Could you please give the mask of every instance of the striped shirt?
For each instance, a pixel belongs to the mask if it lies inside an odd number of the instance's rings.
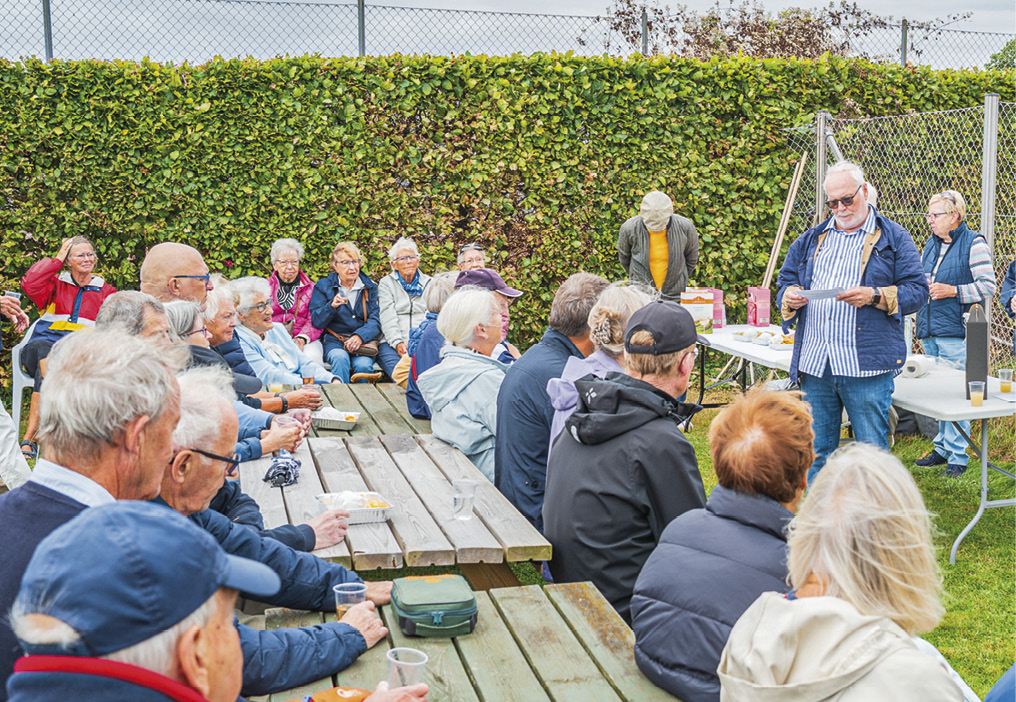
[[[957,285],[957,299],[962,304],[982,303],[994,296],[997,284],[990,251],[986,242],[982,237],[976,237],[971,244],[969,254],[969,266],[974,281],[969,284]],[[934,282],[939,268],[952,244],[942,242],[938,259],[935,264],[929,282]]]
[[[809,300],[807,320],[803,330],[799,371],[817,377],[822,377],[828,363],[833,375],[855,377],[869,377],[879,375],[890,369],[860,371],[856,346],[856,307],[835,299]],[[875,210],[869,205],[867,218],[861,228],[851,233],[836,228],[834,216],[827,225],[825,238],[817,254],[811,284],[813,290],[854,287],[860,285],[862,272],[861,261],[866,235],[875,232]]]

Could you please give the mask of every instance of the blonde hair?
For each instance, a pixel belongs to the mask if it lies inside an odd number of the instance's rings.
[[[362,261],[362,257],[359,249],[355,243],[351,241],[346,241],[337,243],[330,254],[330,262],[334,260],[337,254],[341,252],[347,254],[353,258],[353,259]]]
[[[876,447],[856,442],[833,453],[812,485],[799,512],[789,526],[789,580],[795,589],[801,588],[812,573],[826,584],[826,595],[838,597],[852,604],[862,614],[887,617],[913,636],[934,629],[945,612],[940,599],[941,577],[933,546],[931,519],[913,478],[896,457]]]
[[[626,350],[624,356],[626,361],[625,366],[629,375],[636,377],[649,375],[662,376],[668,376],[673,374],[679,366],[685,355],[695,350],[695,343],[688,347],[676,352],[657,355],[637,353],[632,353]],[[656,341],[651,332],[644,329],[633,333],[630,339],[630,344],[638,346],[652,346]]]
[[[636,286],[624,282],[611,284],[602,292],[589,313],[587,323],[590,330],[590,338],[594,344],[596,350],[601,351],[616,359],[624,354],[624,337],[628,321],[634,312],[652,302],[655,298],[646,287]]]
[[[966,220],[966,204],[964,198],[958,191],[952,190],[946,190],[932,196],[929,200],[928,205],[929,207],[934,204],[940,202],[944,203],[946,213],[958,213],[960,221]]]
[[[438,330],[448,343],[461,347],[468,347],[475,337],[475,328],[477,324],[486,324],[495,314],[500,322],[500,305],[492,292],[476,286],[464,286],[449,297],[441,309],[436,323]]]

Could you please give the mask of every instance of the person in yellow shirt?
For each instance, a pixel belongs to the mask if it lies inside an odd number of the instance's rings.
[[[620,228],[617,245],[619,260],[629,278],[633,282],[652,287],[659,291],[663,299],[679,301],[698,262],[698,235],[692,221],[674,213],[672,199],[661,191],[651,191],[642,199],[639,215],[628,219]]]

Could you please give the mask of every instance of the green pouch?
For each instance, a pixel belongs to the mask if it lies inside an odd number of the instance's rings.
[[[477,607],[475,595],[464,578],[460,575],[442,574],[436,575],[403,577],[394,580],[391,592],[391,608],[397,617],[400,630],[408,636],[435,637],[452,637],[470,633],[474,630],[477,620]]]

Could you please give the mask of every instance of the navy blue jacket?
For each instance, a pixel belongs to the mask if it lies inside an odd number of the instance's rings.
[[[910,233],[898,224],[876,213],[875,228],[881,232],[862,271],[860,285],[881,288],[896,287],[898,309],[891,315],[873,306],[859,307],[856,314],[857,328],[855,336],[859,371],[897,371],[902,369],[907,353],[903,330],[903,316],[917,312],[924,304],[929,294],[928,284],[922,268],[920,255]],[[810,290],[817,249],[824,238],[829,219],[802,234],[791,246],[778,278],[779,290],[777,300],[778,307],[790,285]],[[796,319],[797,329],[789,374],[792,380],[797,380],[804,326],[807,322],[808,305],[803,305],[792,318],[783,320],[784,330]]]
[[[257,377],[255,372],[246,359],[239,341],[235,333],[230,340],[212,348],[224,358],[234,373]]]
[[[922,339],[930,337],[965,338],[965,329],[963,321],[963,314],[969,311],[973,304],[963,304],[955,297],[934,300],[929,297],[916,316],[916,337]],[[952,241],[949,245],[941,264],[935,276],[936,282],[954,285],[971,284],[974,280],[969,263],[970,248],[976,238],[983,238],[980,234],[969,229],[962,221],[959,226],[950,233]],[[926,274],[931,274],[940,255],[943,242],[939,237],[933,234],[929,239],[922,254],[922,266]]]
[[[259,506],[255,500],[242,491],[238,480],[226,480],[223,486],[210,503],[209,508],[222,514],[235,523],[249,527],[262,536],[274,539],[296,550],[309,552],[313,550],[316,540],[313,528],[305,524],[297,525],[286,524],[272,529],[265,529],[263,519]]]
[[[381,333],[380,314],[377,285],[361,271],[359,278],[364,286],[353,301],[335,308],[330,304],[339,287],[339,279],[337,273],[333,272],[315,284],[309,306],[311,322],[314,327],[325,331],[320,337],[326,354],[333,348],[342,345],[340,341],[328,331],[345,336],[356,334],[364,342],[374,341]]]
[[[784,529],[794,515],[780,504],[768,497],[751,496],[717,485],[704,508],[685,512],[668,525],[637,579],[631,603],[632,623],[636,638],[634,657],[640,669],[655,684],[686,702],[717,701],[720,697],[720,684],[715,672],[732,626],[761,593],[768,591],[787,592],[787,547]]]
[[[545,489],[549,439],[554,410],[546,389],[548,380],[561,376],[568,357],[585,357],[567,337],[549,327],[540,342],[532,347],[509,367],[498,394],[495,459],[495,485],[518,510],[542,533],[543,529],[542,509]]]
[[[421,419],[431,419],[431,412],[419,389],[416,381],[419,375],[440,363],[441,359],[440,352],[446,341],[437,328],[436,321],[431,321],[431,314],[435,320],[438,315],[428,312],[427,317],[421,325],[410,332],[410,348],[414,344],[413,335],[419,333],[415,345],[415,351],[410,353],[413,357],[410,369],[406,394],[407,406],[412,416]]]

